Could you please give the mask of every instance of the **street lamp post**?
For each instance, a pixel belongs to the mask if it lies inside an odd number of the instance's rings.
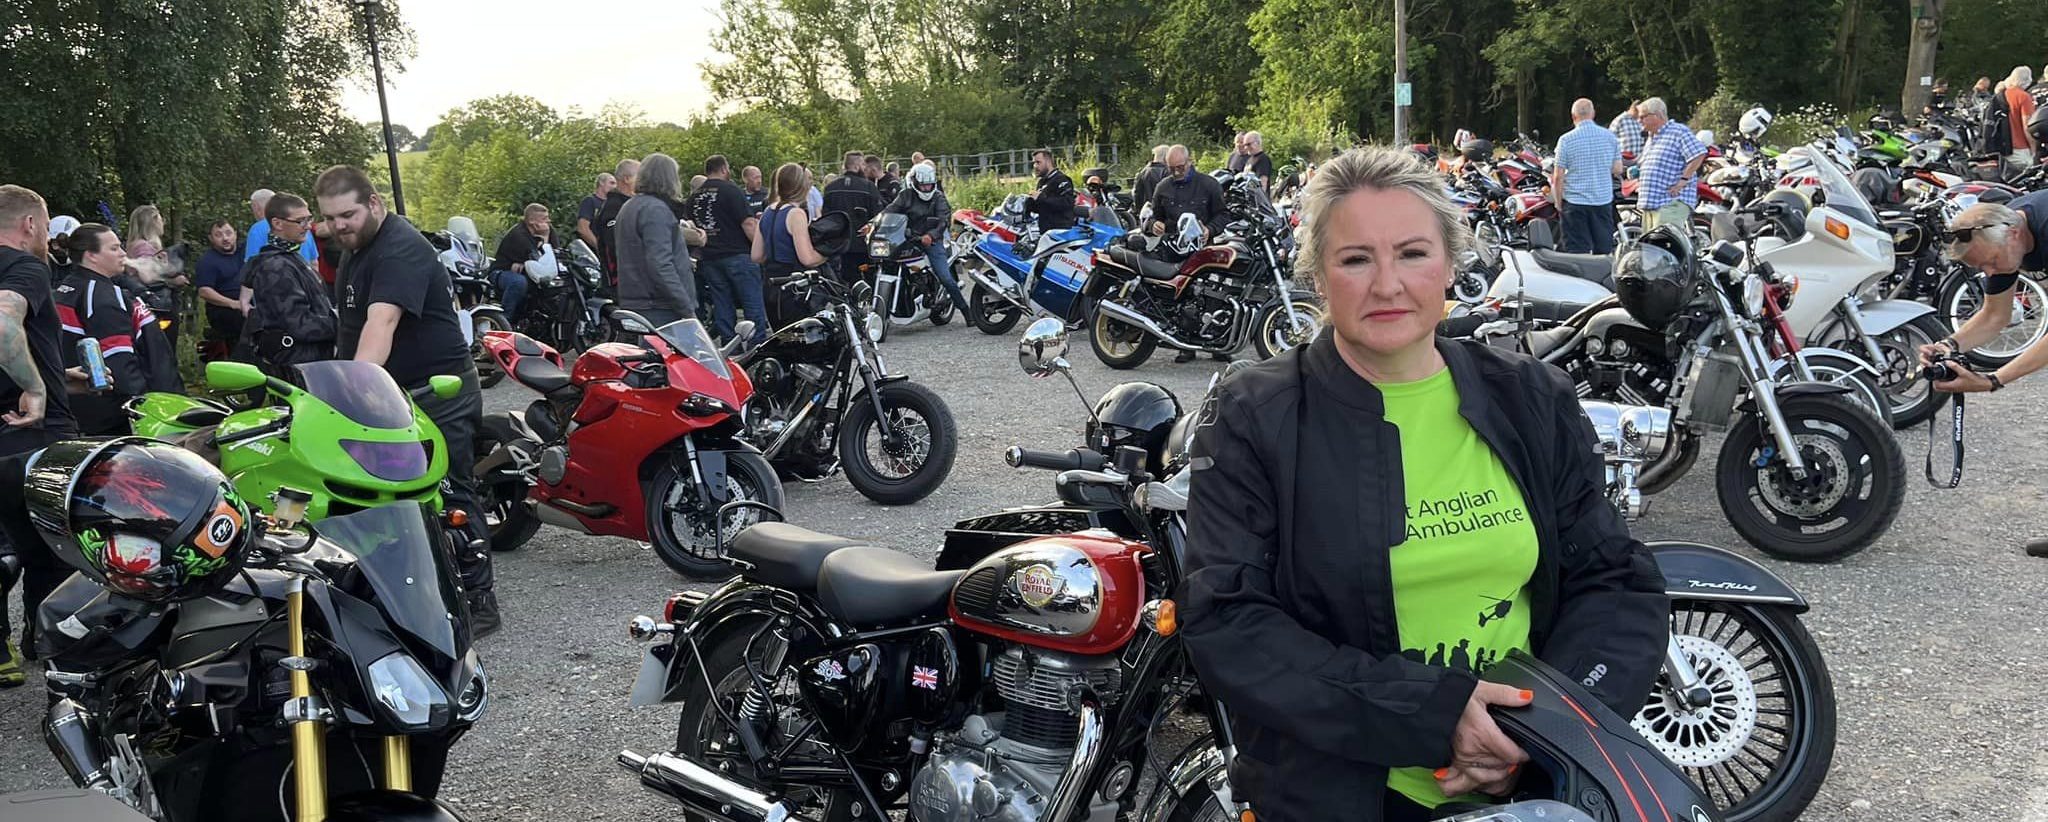
[[[382,124],[383,135],[389,169],[395,212],[401,216],[405,216],[405,209],[394,137],[386,97],[376,25],[381,0],[353,0],[357,5],[362,6],[364,11]]]

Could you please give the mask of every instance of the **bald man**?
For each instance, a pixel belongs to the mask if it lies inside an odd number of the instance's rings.
[[[1562,217],[1563,250],[1570,253],[1610,254],[1614,249],[1617,218],[1614,209],[1615,184],[1623,170],[1620,143],[1616,135],[1596,122],[1595,106],[1590,99],[1580,98],[1573,103],[1571,110],[1574,127],[1559,138],[1551,178],[1551,197],[1559,207]]]

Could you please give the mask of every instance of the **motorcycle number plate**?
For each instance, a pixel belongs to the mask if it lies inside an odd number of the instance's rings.
[[[668,660],[656,650],[672,647],[664,645],[657,645],[643,649],[643,659],[630,696],[630,706],[637,708],[661,703],[665,691],[668,677]]]

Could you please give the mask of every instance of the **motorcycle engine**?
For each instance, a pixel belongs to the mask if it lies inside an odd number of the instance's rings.
[[[1188,285],[1186,295],[1176,303],[1172,319],[1177,335],[1187,340],[1206,342],[1220,340],[1228,335],[1241,316],[1248,316],[1248,309],[1235,297],[1240,287],[1221,272],[1208,272]]]
[[[753,363],[747,371],[756,391],[743,411],[749,439],[764,450],[777,442],[792,424],[805,425],[811,432],[800,432],[799,447],[782,452],[798,458],[786,461],[778,457],[778,461],[802,477],[820,478],[831,473],[830,457],[834,444],[830,423],[823,420],[830,415],[816,413],[800,422],[793,419],[806,402],[827,390],[828,369],[811,363],[786,364],[773,357]]]
[[[1580,353],[1559,364],[1572,378],[1581,398],[1613,400],[1633,405],[1663,406],[1672,388],[1673,365],[1667,355],[1663,334],[1632,326],[1610,327],[1607,335],[1590,337],[1583,343]]]
[[[1115,701],[1121,685],[1121,671],[1114,657],[1090,657],[1010,646],[994,664],[993,682],[1004,704],[1004,711],[969,716],[958,730],[934,735],[932,759],[913,778],[910,795],[912,818],[921,822],[1037,822],[1073,756],[1080,716],[1072,699],[1084,685],[1107,704]],[[1119,803],[1105,800],[1091,795],[1084,819],[1108,822],[1115,818]]]

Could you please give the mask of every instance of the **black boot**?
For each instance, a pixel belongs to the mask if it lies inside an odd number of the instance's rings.
[[[2039,558],[2048,558],[2048,538],[2042,538],[2029,541],[2025,544],[2024,549],[2025,553],[2029,556]]]
[[[1177,364],[1183,364],[1193,361],[1197,355],[1195,351],[1191,350],[1181,350],[1176,355],[1173,362]]]
[[[501,626],[501,617],[494,591],[490,590],[465,592],[464,597],[467,604],[472,642],[496,633]]]

